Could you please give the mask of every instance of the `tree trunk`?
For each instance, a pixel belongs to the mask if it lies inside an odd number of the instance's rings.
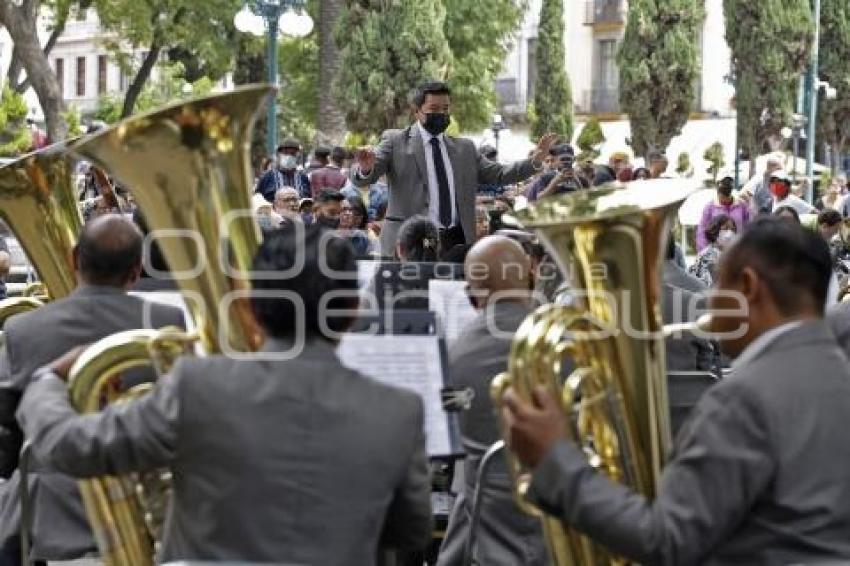
[[[128,117],[133,113],[136,103],[141,92],[151,73],[154,66],[157,61],[162,48],[157,39],[155,38],[150,48],[133,80],[125,94],[121,115],[122,119]]]
[[[44,114],[49,140],[55,142],[63,140],[67,134],[67,127],[61,114],[64,106],[59,85],[41,46],[37,31],[38,2],[34,0],[24,0],[18,7],[11,1],[0,1],[0,22],[7,28],[21,63],[36,94]]]
[[[320,0],[319,32],[320,52],[319,86],[318,139],[319,144],[341,144],[346,128],[344,115],[335,102],[331,86],[339,68],[339,51],[334,38],[334,29],[342,10],[343,0]]]

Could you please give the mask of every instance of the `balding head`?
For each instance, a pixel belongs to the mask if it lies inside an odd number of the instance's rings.
[[[482,308],[492,300],[527,300],[529,296],[531,269],[530,259],[519,243],[505,236],[495,235],[482,238],[469,250],[465,262],[465,272],[467,281],[473,294],[477,299],[477,307]]]
[[[123,215],[117,214],[109,214],[98,217],[86,224],[75,248],[74,259],[81,283],[93,285],[111,286],[125,288],[135,283],[141,270],[143,236],[139,228]]]

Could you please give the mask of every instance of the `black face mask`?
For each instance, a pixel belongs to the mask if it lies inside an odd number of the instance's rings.
[[[433,136],[437,136],[442,133],[448,128],[450,121],[450,117],[448,113],[427,113],[425,116],[425,121],[422,126]]]
[[[315,219],[315,223],[323,227],[334,230],[339,228],[340,221],[339,217],[333,218],[334,217],[316,216]]]
[[[732,193],[732,186],[728,185],[719,185],[717,190],[720,195],[726,198],[730,197]]]

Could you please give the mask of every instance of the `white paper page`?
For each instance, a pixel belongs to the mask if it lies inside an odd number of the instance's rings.
[[[442,330],[448,346],[461,335],[464,328],[475,318],[477,313],[470,303],[465,290],[467,284],[463,281],[453,280],[435,280],[429,280],[428,294],[429,298],[429,310],[436,313],[438,325]]]
[[[443,379],[438,336],[397,335],[362,335],[353,333],[344,335],[337,349],[337,355],[344,365],[380,382],[409,390],[418,394],[423,399],[427,450],[430,456],[444,456],[452,453],[448,415],[442,408],[440,391],[443,386]]]

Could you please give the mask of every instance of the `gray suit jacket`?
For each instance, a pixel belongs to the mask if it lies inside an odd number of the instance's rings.
[[[689,332],[668,336],[665,341],[666,367],[668,371],[707,371],[713,369],[714,359],[714,351],[710,342]],[[664,283],[662,287],[661,306],[663,323],[667,324],[693,322],[703,312],[704,300],[699,295],[677,287]]]
[[[827,313],[826,319],[830,326],[839,344],[844,350],[846,354],[850,357],[850,302],[842,302],[831,307]]]
[[[310,341],[299,356],[289,361],[274,361],[265,356],[239,361],[223,357],[181,358],[169,374],[160,379],[153,393],[121,408],[111,407],[94,416],[78,417],[68,404],[66,385],[53,376],[34,383],[25,394],[19,411],[25,432],[34,439],[35,452],[66,473],[83,477],[170,466],[174,476],[173,495],[163,543],[162,560],[231,560],[318,565],[374,564],[380,539],[389,546],[420,548],[429,543],[431,531],[430,486],[423,428],[423,409],[420,399],[412,393],[376,383],[342,366],[329,342]],[[283,343],[269,339],[264,352],[288,350]]]
[[[53,361],[74,347],[91,343],[116,332],[142,327],[184,326],[183,312],[173,307],[145,301],[113,287],[84,286],[77,289],[67,297],[53,302],[33,311],[10,318],[5,325],[5,345],[0,354],[0,384],[19,391],[26,389],[31,375],[36,369]],[[34,468],[37,472],[30,478],[33,507],[33,557],[49,559],[62,559],[79,556],[95,547],[75,480],[35,461]],[[11,479],[0,487],[0,545],[20,532],[19,500],[17,494],[19,478],[16,471]],[[14,422],[14,408],[8,414],[0,415],[0,421],[7,423]],[[151,372],[135,373],[135,381],[152,377]]]
[[[702,280],[692,275],[678,265],[674,260],[668,259],[663,262],[663,282],[670,285],[695,293],[700,293],[706,291],[707,287]]]
[[[463,339],[456,342],[449,353],[449,365],[452,384],[459,388],[471,387],[475,394],[470,410],[461,413],[461,427],[466,453],[464,468],[464,484],[453,509],[438,560],[438,566],[463,565],[464,546],[470,534],[470,521],[476,474],[483,452],[489,445],[501,438],[489,393],[491,380],[498,374],[506,370],[511,341],[507,336],[493,336],[488,327],[488,317],[502,333],[512,335],[530,312],[529,308],[518,303],[504,302],[495,305],[490,314],[485,310],[464,330]],[[476,555],[480,563],[490,566],[539,565],[548,563],[547,553],[539,520],[522,512],[516,504],[512,496],[510,475],[502,457],[490,469],[483,494],[481,519],[476,536]]]
[[[850,558],[850,445],[846,437],[846,417],[850,401],[850,364],[823,321],[810,322],[781,335],[750,360],[735,368],[730,376],[707,391],[680,432],[669,463],[665,467],[657,499],[651,501],[591,470],[582,453],[566,442],[559,442],[534,471],[531,489],[532,498],[545,509],[623,555],[647,565],[736,564],[809,564]]]
[[[386,174],[389,187],[388,205],[385,222],[381,232],[381,245],[384,255],[393,255],[400,225],[407,219],[417,215],[428,216],[429,196],[425,150],[419,128],[415,125],[401,130],[389,130],[384,132],[377,148],[375,165],[369,175],[361,176],[358,166],[351,167],[350,176],[352,183],[361,187],[370,185]],[[473,243],[475,235],[475,198],[478,185],[483,184],[506,185],[522,181],[533,175],[535,171],[529,159],[505,166],[492,162],[480,156],[473,142],[467,139],[445,136],[445,145],[452,166],[458,216],[468,243]]]

